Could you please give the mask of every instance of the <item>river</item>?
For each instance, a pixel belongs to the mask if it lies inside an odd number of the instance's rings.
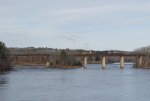
[[[150,69],[138,69],[132,68],[132,64],[126,64],[126,66],[124,69],[120,69],[118,64],[114,64],[108,65],[106,69],[102,69],[99,64],[90,64],[89,66],[88,64],[88,69],[57,69],[38,67],[39,66],[31,67],[17,67],[12,71],[0,74],[0,101],[150,101]]]

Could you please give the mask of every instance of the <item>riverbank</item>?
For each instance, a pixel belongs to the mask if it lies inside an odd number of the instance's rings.
[[[0,64],[0,72],[9,71],[11,70],[11,66],[7,64],[4,65]]]
[[[51,66],[47,66],[44,64],[20,64],[22,65],[18,64],[17,65],[13,65],[13,67],[18,67],[25,66],[29,66],[29,68],[33,66],[40,66],[48,68],[63,68],[66,69],[64,68],[69,69],[73,68],[73,69],[77,68],[81,68],[84,67],[79,65],[77,66],[71,66],[59,65]]]
[[[150,66],[144,65],[141,67],[139,68],[146,69],[150,69]]]
[[[150,65],[146,64],[143,64],[140,66],[139,67],[137,63],[133,65],[134,68],[138,68],[145,69],[150,69]]]
[[[70,66],[60,65],[56,65],[54,66],[50,66],[47,68],[65,68],[63,69],[67,68],[65,69],[77,68],[81,68],[83,66]]]

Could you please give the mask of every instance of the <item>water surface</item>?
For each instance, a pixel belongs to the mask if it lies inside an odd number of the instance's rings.
[[[15,67],[16,69],[10,72],[0,74],[0,101],[150,101],[150,70],[148,69],[134,69],[131,64],[127,64],[125,68],[124,69],[120,69],[118,64],[116,64],[108,65],[106,69],[102,69],[99,65],[92,64],[94,65],[88,65],[88,69],[54,69],[39,67],[38,66],[30,68],[28,67]]]

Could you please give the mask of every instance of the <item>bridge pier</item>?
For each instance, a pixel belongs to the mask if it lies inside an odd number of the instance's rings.
[[[102,56],[102,68],[106,68],[106,56]]]
[[[84,67],[87,68],[87,61],[88,57],[86,55],[84,58]]]
[[[120,68],[124,68],[124,56],[121,56],[120,63]]]
[[[139,56],[138,61],[138,67],[142,67],[143,60],[143,56]]]
[[[135,65],[137,67],[142,67],[145,58],[143,57],[147,56],[143,53],[138,53],[134,52],[128,53],[123,53],[109,52],[107,53],[108,52],[100,54],[83,53],[77,54],[79,53],[75,54],[71,54],[74,56],[78,57],[82,57],[82,62],[84,67],[87,67],[88,59],[88,57],[93,56],[101,57],[101,66],[104,68],[106,68],[107,63],[106,65],[107,60],[105,60],[109,57],[114,57],[114,58],[118,57],[116,58],[120,57],[120,67],[123,68],[124,66],[125,57],[135,57],[135,62],[136,60]],[[44,65],[49,66],[52,65],[48,62],[51,61],[49,60],[54,61],[53,56],[55,55],[51,54],[12,54],[11,57],[13,58],[12,63],[19,64],[29,64],[27,63],[34,64],[38,65],[43,64],[41,65],[46,64]]]
[[[48,62],[46,62],[46,67],[49,67],[50,65],[50,63]]]

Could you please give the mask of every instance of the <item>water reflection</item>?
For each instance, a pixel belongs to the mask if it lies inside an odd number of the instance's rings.
[[[8,82],[8,77],[6,75],[8,74],[4,73],[0,73],[0,88],[7,84]]]

